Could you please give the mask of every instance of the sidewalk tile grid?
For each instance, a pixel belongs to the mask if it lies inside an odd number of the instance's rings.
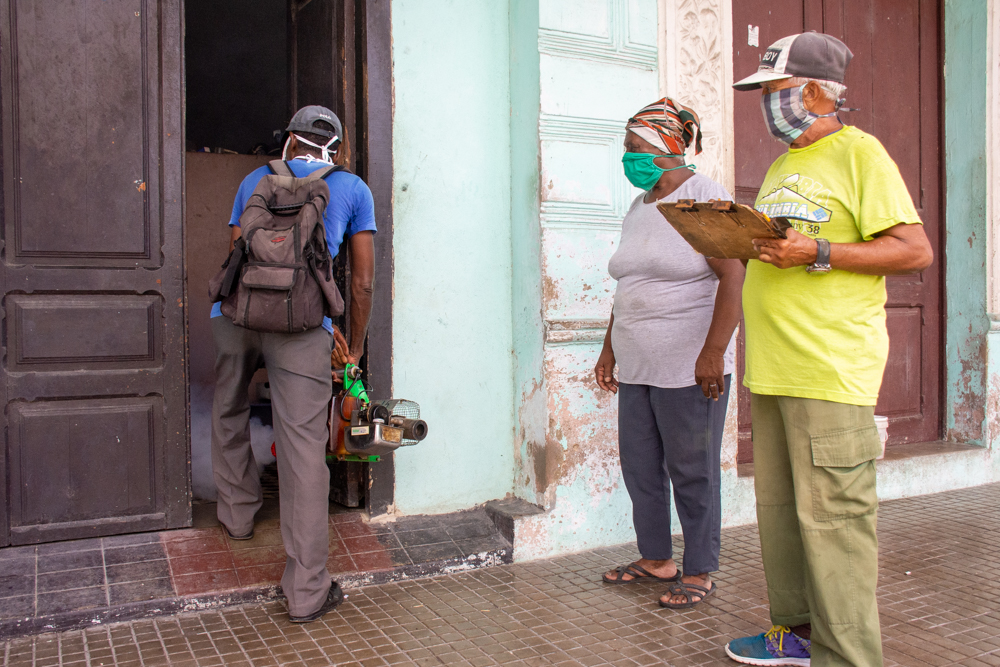
[[[4,666],[227,666],[328,665],[370,667],[389,665],[564,666],[731,665],[721,647],[729,638],[760,632],[769,625],[756,529],[751,526],[725,530],[718,593],[693,609],[682,612],[662,611],[655,602],[663,586],[643,583],[612,587],[600,583],[601,572],[638,556],[632,544],[549,559],[350,590],[347,602],[318,622],[303,626],[291,625],[280,601],[226,608],[17,639],[0,645]],[[886,662],[890,667],[965,666],[1000,666],[1000,582],[994,573],[1000,568],[1000,484],[883,503],[879,523],[881,558],[879,597]]]
[[[214,516],[214,504],[196,507],[195,528],[0,549],[0,622],[98,610],[112,610],[125,604],[274,586],[279,585],[286,559],[281,537],[277,501],[267,501],[257,516],[253,540],[230,541]],[[456,561],[484,552],[509,554],[509,545],[500,537],[485,511],[479,510],[427,517],[404,518],[392,523],[365,523],[360,512],[334,508],[330,518],[330,555],[327,566],[333,577],[355,577],[439,561]]]

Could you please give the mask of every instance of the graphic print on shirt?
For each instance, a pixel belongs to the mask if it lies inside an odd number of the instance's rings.
[[[831,191],[820,183],[808,177],[795,173],[786,176],[780,180],[775,188],[757,201],[756,210],[772,217],[786,217],[798,232],[815,238],[820,234],[822,223],[831,222],[832,210],[827,206]]]

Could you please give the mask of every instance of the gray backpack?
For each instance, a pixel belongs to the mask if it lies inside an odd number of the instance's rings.
[[[233,251],[209,285],[209,295],[213,302],[221,300],[221,312],[238,326],[262,332],[291,333],[306,331],[321,326],[324,316],[334,317],[344,313],[344,302],[332,274],[332,261],[326,241],[323,217],[329,198],[329,188],[323,179],[329,174],[344,169],[338,165],[319,169],[303,178],[296,177],[285,162],[276,159],[269,164],[273,174],[263,177],[248,200],[240,219],[241,235],[235,242]]]

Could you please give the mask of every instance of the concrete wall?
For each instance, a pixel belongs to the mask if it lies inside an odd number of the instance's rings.
[[[656,0],[533,0],[515,3],[517,23],[512,25],[513,107],[515,135],[515,177],[522,169],[525,177],[515,186],[531,192],[514,205],[518,231],[514,252],[518,374],[515,386],[518,414],[516,489],[520,496],[548,510],[520,526],[518,557],[525,558],[632,540],[631,505],[623,486],[617,457],[616,398],[599,390],[593,380],[593,369],[609,317],[614,284],[607,273],[607,262],[617,245],[621,220],[637,192],[623,177],[620,161],[626,119],[658,96]],[[538,148],[536,158],[521,144],[532,139]],[[537,185],[529,176],[533,159]]]
[[[403,513],[433,513],[459,510],[508,494],[513,488],[513,391],[511,259],[510,65],[507,2],[428,0],[392,0],[392,18],[395,102],[393,127],[394,177],[393,395],[419,401],[431,435],[417,447],[396,453],[396,510]]]

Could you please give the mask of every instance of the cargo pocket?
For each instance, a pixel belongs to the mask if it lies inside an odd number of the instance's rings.
[[[835,431],[810,437],[813,462],[812,477],[813,519],[822,522],[862,516],[875,510],[877,506],[876,481],[874,462],[881,450],[877,426],[873,425]]]

